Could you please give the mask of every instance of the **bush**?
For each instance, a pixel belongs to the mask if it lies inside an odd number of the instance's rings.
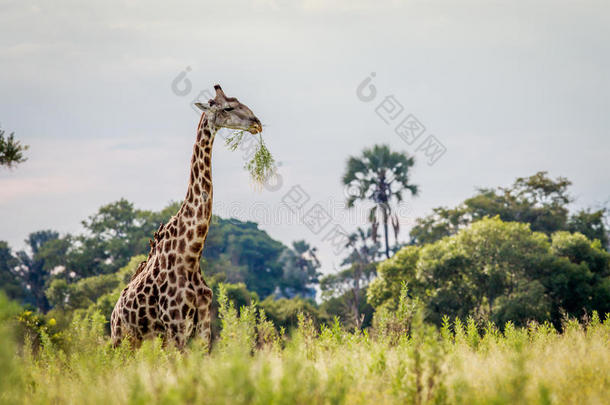
[[[318,329],[311,318],[302,313],[296,316],[298,325],[291,336],[274,336],[272,326],[255,303],[237,310],[227,297],[225,287],[219,286],[219,313],[223,327],[218,343],[209,354],[199,345],[193,343],[182,353],[170,347],[163,348],[160,340],[147,341],[135,352],[126,345],[113,349],[104,333],[104,316],[76,316],[63,334],[62,345],[42,337],[39,350],[34,351],[26,344],[19,349],[14,332],[19,310],[0,295],[0,358],[3,368],[0,380],[0,403],[29,404],[65,403],[160,404],[176,403],[237,404],[316,404],[391,403],[428,404],[603,403],[610,394],[610,317],[602,321],[595,312],[583,324],[569,318],[564,321],[563,333],[559,333],[549,324],[531,324],[523,329],[508,323],[501,329],[490,323],[479,325],[472,317],[466,321],[444,319],[441,331],[422,322],[423,316],[417,303],[409,300],[405,287],[396,313],[386,312],[386,320],[377,320],[377,332],[371,337],[366,331],[353,333],[344,330],[338,321]]]

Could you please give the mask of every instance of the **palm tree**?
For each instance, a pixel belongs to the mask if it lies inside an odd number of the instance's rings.
[[[415,197],[418,193],[418,186],[409,183],[409,170],[414,164],[414,158],[404,153],[392,152],[388,145],[375,145],[371,148],[365,149],[360,157],[349,157],[347,164],[347,168],[342,180],[349,190],[347,201],[348,207],[353,207],[356,201],[371,201],[375,204],[370,213],[370,219],[372,223],[380,212],[384,228],[385,254],[389,259],[390,255],[388,228],[388,221],[392,214],[391,204],[401,202],[403,198],[403,193],[408,190]]]

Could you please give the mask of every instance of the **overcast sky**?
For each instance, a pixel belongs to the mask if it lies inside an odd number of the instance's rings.
[[[610,199],[610,77],[610,6],[608,1],[351,1],[161,1],[0,1],[0,125],[30,146],[27,162],[14,170],[0,170],[0,238],[21,249],[28,232],[49,228],[65,233],[81,232],[80,222],[103,205],[124,197],[140,208],[157,210],[185,195],[190,158],[198,117],[189,105],[200,92],[219,82],[227,93],[248,105],[265,125],[264,139],[281,166],[282,185],[278,191],[255,190],[243,168],[242,152],[229,152],[220,141],[214,146],[213,167],[215,213],[257,221],[271,236],[287,244],[301,238],[320,248],[325,273],[337,268],[340,262],[324,235],[336,224],[350,231],[364,222],[341,208],[345,196],[340,181],[347,157],[379,142],[417,157],[411,180],[421,187],[421,195],[400,208],[403,241],[413,220],[437,206],[452,206],[472,195],[476,187],[508,185],[516,178],[542,170],[571,179],[577,207],[598,207]],[[309,196],[305,211],[319,202],[332,217],[330,225],[317,234],[286,212],[277,215],[282,199],[296,185]],[[410,146],[393,131],[397,123],[410,113],[425,126],[425,133]],[[418,145],[433,134],[447,151],[431,166]],[[376,97],[368,103],[357,97],[357,87],[373,72]],[[388,95],[401,104],[390,115],[376,109]]]

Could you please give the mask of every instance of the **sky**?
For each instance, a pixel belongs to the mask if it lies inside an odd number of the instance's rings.
[[[473,194],[477,187],[509,186],[515,178],[546,170],[552,177],[565,176],[573,182],[574,208],[601,207],[610,200],[610,4],[606,1],[551,1],[323,0],[184,1],[0,1],[0,127],[30,146],[27,162],[12,170],[0,169],[0,239],[21,250],[29,232],[51,228],[64,234],[82,232],[81,222],[103,205],[125,197],[138,208],[156,210],[184,197],[198,116],[190,104],[218,82],[229,95],[248,105],[263,122],[265,142],[278,162],[281,183],[262,189],[255,187],[243,167],[246,151],[231,152],[217,139],[213,154],[214,212],[220,216],[256,221],[272,237],[288,244],[302,238],[318,248],[325,274],[340,268],[342,253],[335,249],[333,231],[366,226],[366,206],[347,211],[341,178],[348,158],[377,143],[416,157],[410,180],[421,188],[419,197],[408,196],[399,208],[402,242],[416,218],[429,214],[434,206],[454,206]],[[309,227],[303,219],[313,212],[323,212],[326,226]],[[401,137],[394,129],[415,119],[420,132]],[[289,210],[284,203],[298,200],[302,206]]]

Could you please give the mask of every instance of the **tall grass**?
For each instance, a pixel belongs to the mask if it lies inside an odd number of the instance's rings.
[[[227,404],[355,404],[363,403],[454,404],[586,404],[603,404],[610,398],[610,319],[601,320],[595,313],[587,324],[567,320],[561,334],[549,325],[531,325],[527,328],[516,328],[509,323],[500,331],[494,324],[476,325],[472,319],[465,322],[445,320],[440,330],[425,324],[420,309],[404,301],[399,313],[384,313],[372,332],[348,332],[336,321],[333,325],[317,328],[310,319],[300,315],[298,328],[289,336],[276,330],[256,307],[234,308],[221,291],[219,311],[223,328],[210,353],[195,340],[183,353],[163,346],[160,340],[147,341],[137,352],[125,347],[112,350],[105,335],[103,317],[91,316],[76,319],[65,333],[61,346],[43,335],[36,350],[27,342],[17,342],[13,333],[15,313],[4,299],[0,298],[0,320],[1,402],[13,404],[163,404],[186,403]]]

